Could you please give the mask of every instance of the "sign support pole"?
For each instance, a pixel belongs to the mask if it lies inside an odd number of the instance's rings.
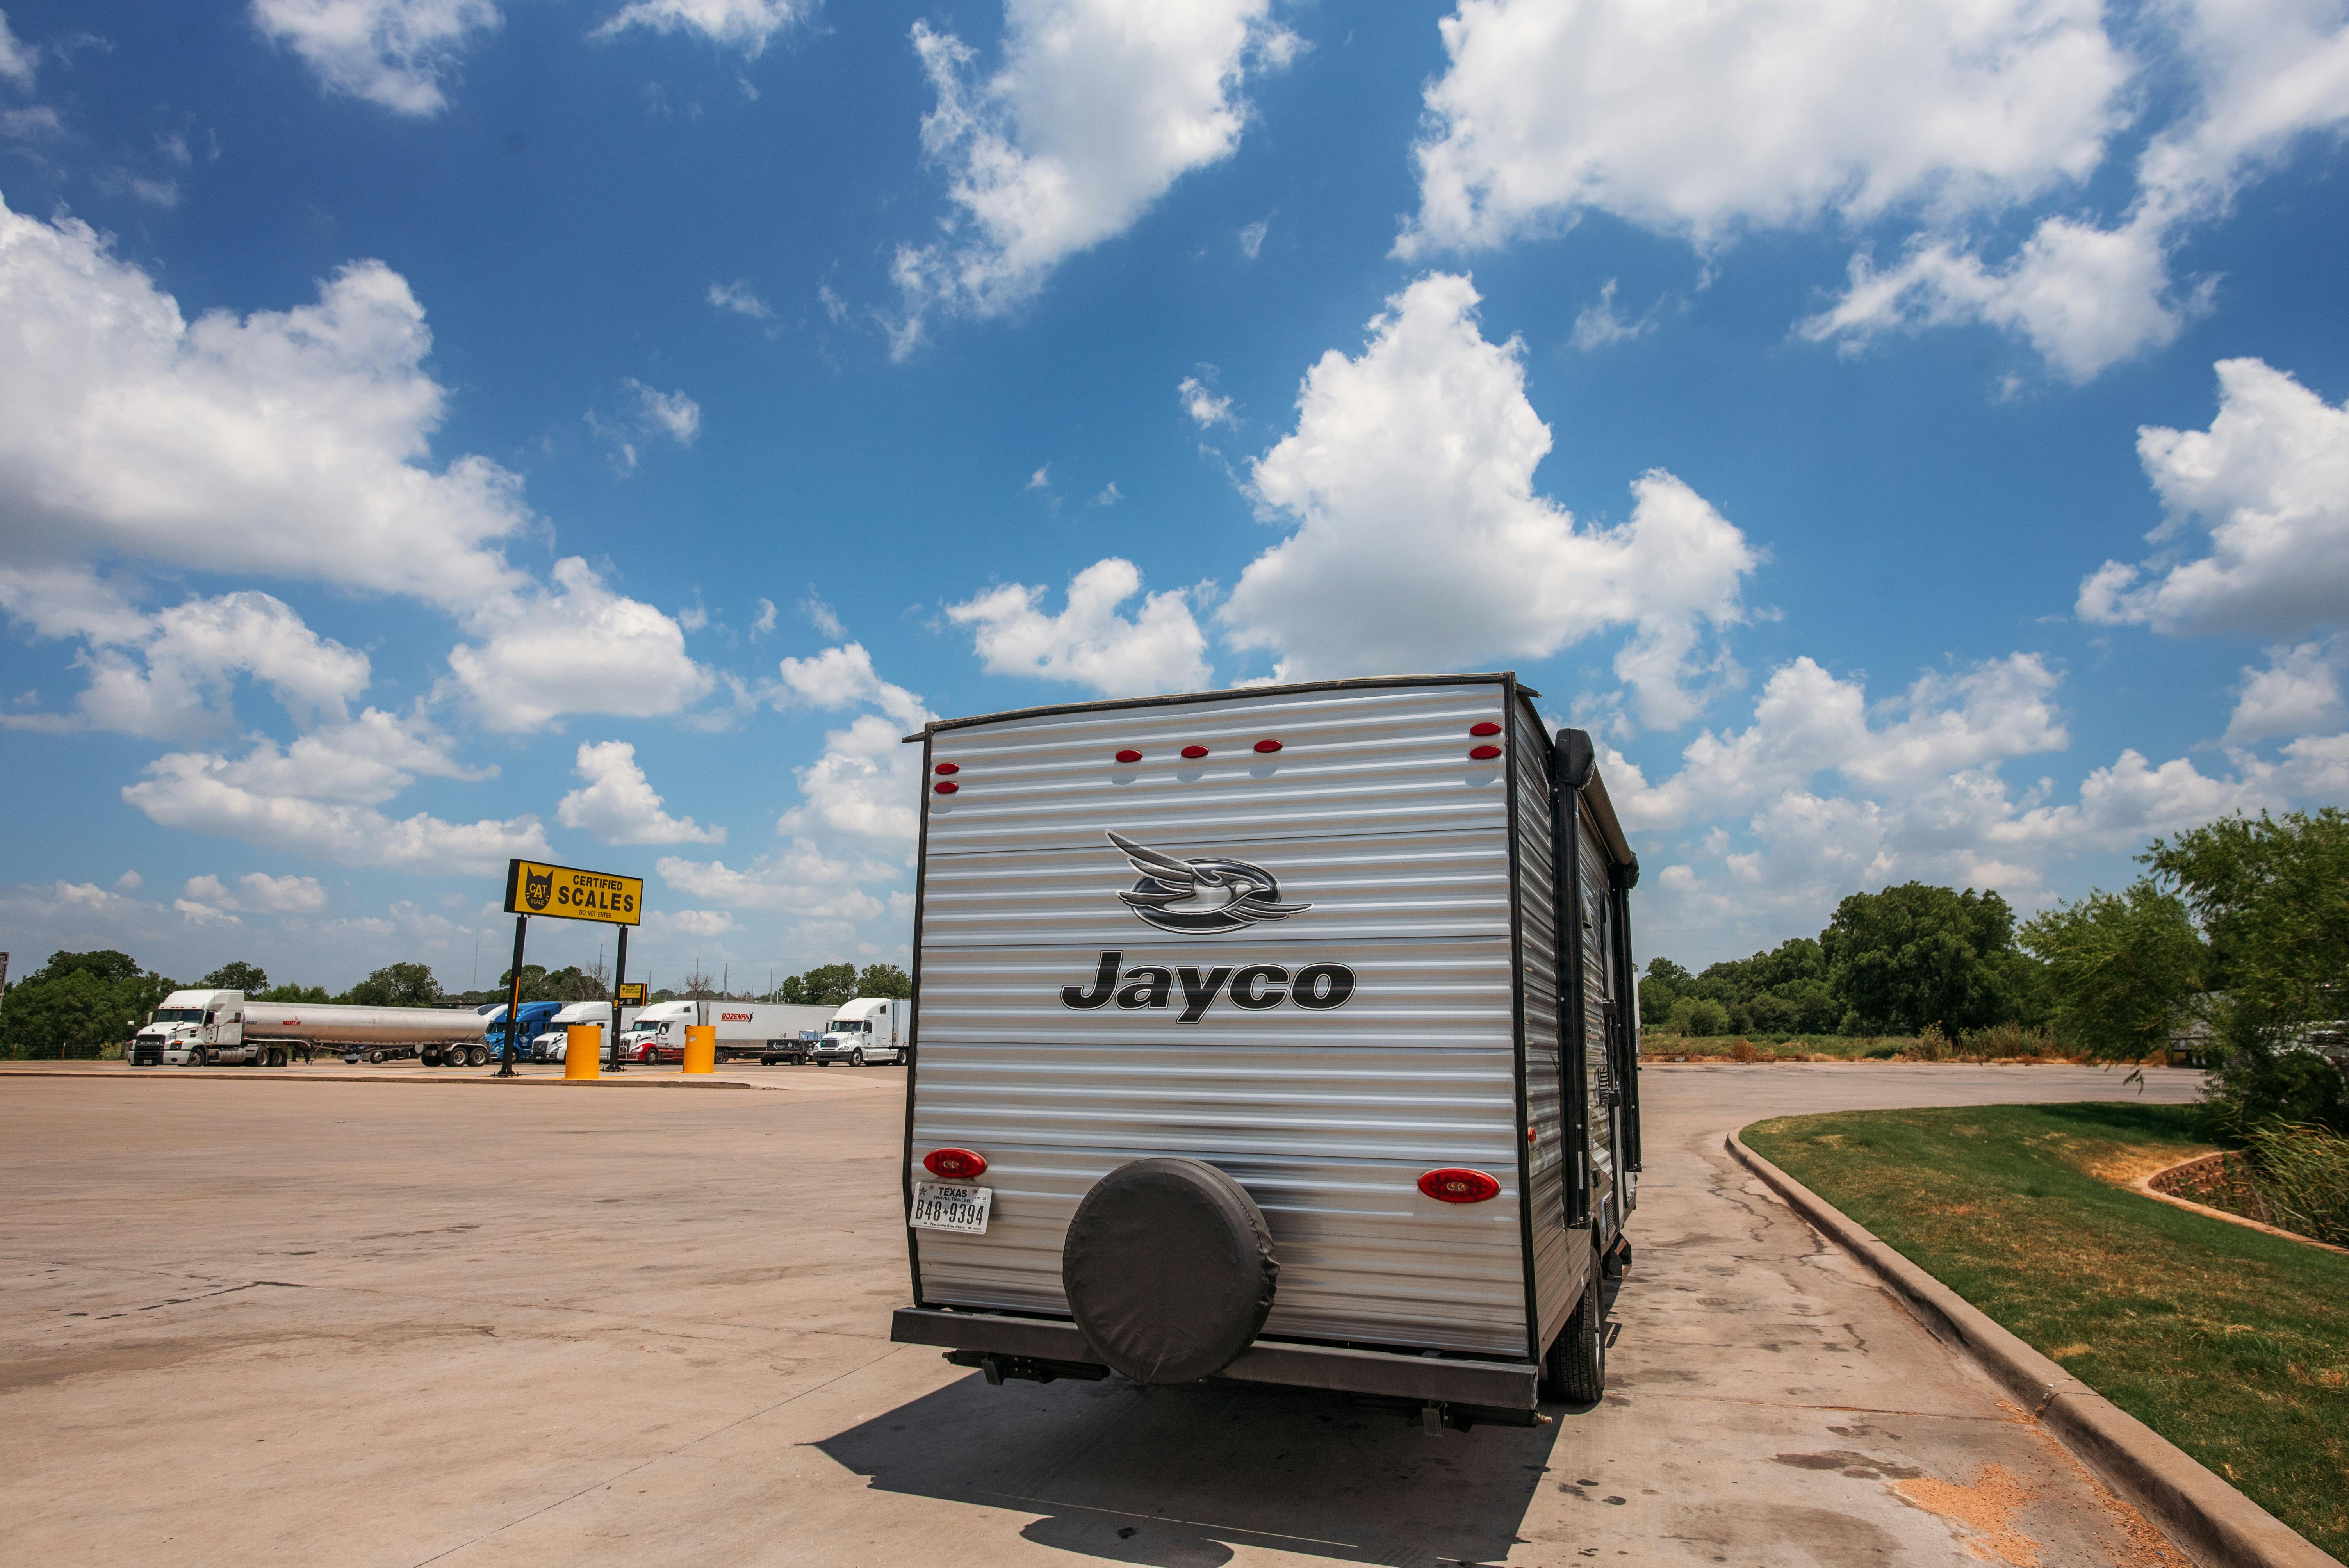
[[[622,1071],[620,1044],[623,1011],[621,985],[625,976],[628,926],[620,924],[617,928],[617,938],[613,983],[614,986],[610,1036],[611,1045],[611,1070],[616,1073]]]
[[[506,1013],[504,1039],[501,1048],[501,1066],[496,1076],[505,1078],[517,1077],[513,1065],[519,1025],[520,995],[528,914],[517,913],[509,989],[509,1000]]]

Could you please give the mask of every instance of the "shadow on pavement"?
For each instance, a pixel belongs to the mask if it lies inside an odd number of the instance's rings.
[[[1353,1563],[1492,1562],[1506,1557],[1560,1429],[1478,1427],[1431,1439],[1399,1412],[1350,1406],[1339,1394],[1216,1383],[1146,1390],[1122,1380],[990,1386],[975,1374],[813,1445],[881,1490],[1042,1515],[1020,1531],[1025,1539],[1071,1553],[1159,1568],[1214,1568],[1231,1560],[1234,1546],[1270,1548]]]

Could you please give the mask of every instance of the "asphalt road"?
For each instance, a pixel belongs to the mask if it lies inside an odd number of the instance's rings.
[[[896,1181],[903,1075],[784,1068],[758,1076],[777,1092],[237,1079],[235,1070],[0,1078],[0,1530],[11,1561],[47,1563],[1365,1563],[2114,1565],[2173,1562],[2158,1538],[1721,1153],[1722,1134],[1763,1116],[1854,1107],[2110,1099],[2139,1091],[2091,1069],[1888,1065],[1652,1068],[1644,1078],[1649,1158],[1604,1403],[1534,1430],[1484,1428],[1438,1438],[1330,1395],[1218,1386],[1145,1393],[1121,1382],[996,1387],[885,1336],[889,1310],[908,1297]],[[2142,1092],[2162,1101],[2191,1099],[2199,1075],[2164,1070]]]

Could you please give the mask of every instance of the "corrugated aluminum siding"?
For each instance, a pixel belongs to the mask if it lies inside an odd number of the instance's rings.
[[[1615,1163],[1613,1116],[1602,1102],[1614,1077],[1609,1057],[1607,1004],[1612,993],[1612,978],[1605,938],[1609,909],[1611,858],[1603,836],[1586,810],[1580,817],[1579,875],[1586,940],[1583,948],[1586,1082],[1591,1104],[1588,1127],[1594,1203],[1613,1187]]]
[[[1565,1106],[1561,1048],[1561,971],[1558,965],[1553,825],[1549,769],[1550,744],[1530,703],[1521,700],[1516,716],[1515,785],[1517,793],[1520,920],[1527,1116],[1537,1133],[1531,1151],[1530,1220],[1540,1344],[1547,1346],[1570,1312],[1582,1281],[1588,1237],[1567,1225]]]
[[[956,764],[957,796],[931,796],[925,870],[913,1152],[960,1145],[984,1153],[996,1198],[987,1237],[917,1233],[921,1295],[926,1303],[1061,1313],[1061,1240],[1081,1194],[1115,1165],[1156,1153],[1201,1157],[1238,1179],[1267,1214],[1282,1270],[1268,1335],[1522,1356],[1526,1341],[1519,1229],[1506,789],[1502,765],[1469,761],[1472,723],[1506,720],[1499,682],[1348,689],[1020,717],[935,733],[932,761]],[[1092,985],[1102,951],[1120,952],[1123,969],[1342,963],[1358,975],[1354,996],[1338,1010],[1242,1009],[1220,996],[1197,1024],[1180,1024],[1181,986],[1166,1009],[1081,1011],[1062,1005],[1061,987]],[[1176,855],[1219,854],[1262,864],[1308,912],[1228,934],[1177,936],[1145,924],[1117,899],[1137,875],[1104,835],[1110,830]],[[1471,1165],[1501,1180],[1503,1195],[1478,1205],[1441,1205],[1416,1191],[1418,1175],[1442,1165]],[[1175,756],[1186,743],[1211,748],[1202,762]],[[1114,764],[1120,748],[1145,752],[1142,764]],[[1277,756],[1250,749],[1268,737],[1283,743]]]

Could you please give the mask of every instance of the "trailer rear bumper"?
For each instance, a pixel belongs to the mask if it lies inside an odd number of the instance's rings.
[[[1224,1378],[1530,1413],[1537,1407],[1538,1367],[1531,1363],[1461,1359],[1259,1339],[1220,1373]],[[933,1346],[1037,1361],[1101,1366],[1104,1362],[1073,1322],[979,1312],[905,1307],[894,1313],[891,1336],[893,1342]]]

